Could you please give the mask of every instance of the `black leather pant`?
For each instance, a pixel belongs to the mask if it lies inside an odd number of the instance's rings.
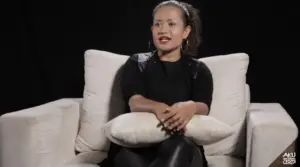
[[[207,163],[204,155],[203,150],[199,149],[191,140],[186,137],[182,135],[174,135],[160,144],[156,146],[148,148],[127,148],[121,147],[120,149],[114,158],[112,167],[207,167]]]

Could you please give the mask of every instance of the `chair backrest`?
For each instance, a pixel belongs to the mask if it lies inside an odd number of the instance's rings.
[[[94,150],[107,151],[109,147],[109,141],[105,136],[103,130],[101,129],[107,121],[121,113],[122,113],[125,105],[121,98],[121,93],[119,83],[121,68],[128,58],[128,56],[104,51],[94,50],[89,50],[85,52],[85,81],[83,105],[83,110],[81,120],[81,125],[76,143],[76,147],[78,151],[85,151]],[[247,95],[246,74],[249,62],[248,55],[243,53],[235,53],[237,54],[232,54],[209,57],[198,59],[207,65],[212,72],[214,83],[214,89],[213,100],[211,108],[210,116],[214,117],[236,128],[237,130],[242,129],[246,113],[246,107],[248,106],[249,100]],[[229,150],[239,142],[239,131],[230,139],[226,139],[218,143],[205,147],[207,155],[226,154],[234,153],[234,150]]]

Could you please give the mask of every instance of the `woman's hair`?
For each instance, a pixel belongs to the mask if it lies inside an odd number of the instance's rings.
[[[181,9],[183,14],[183,19],[185,26],[189,26],[191,27],[191,31],[189,35],[186,40],[183,41],[182,47],[182,51],[184,54],[191,55],[196,55],[197,53],[198,46],[200,45],[201,41],[201,35],[200,37],[201,29],[201,21],[199,17],[199,10],[195,8],[190,4],[187,3],[174,0],[167,0],[169,1],[164,1],[160,3],[154,8],[153,13],[153,17],[158,8],[159,8],[163,6],[172,6],[177,7]]]

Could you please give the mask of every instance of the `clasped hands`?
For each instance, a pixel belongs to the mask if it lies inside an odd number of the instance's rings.
[[[180,102],[176,103],[171,106],[170,106],[163,104],[158,107],[155,113],[157,118],[160,122],[160,126],[161,124],[167,132],[174,133],[182,131],[185,132],[186,130],[186,126],[195,114],[196,112],[196,107],[193,101],[188,101],[184,102]]]

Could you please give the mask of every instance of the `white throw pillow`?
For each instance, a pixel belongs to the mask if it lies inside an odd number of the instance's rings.
[[[208,57],[197,59],[206,64],[210,70],[212,74],[214,86],[213,98],[209,115],[212,116],[225,123],[233,126],[245,118],[246,112],[246,97],[245,93],[246,79],[246,75],[248,67],[249,62],[249,58],[247,54],[241,53],[233,53],[235,54],[221,55]]]
[[[82,152],[97,151],[101,151],[105,152],[109,150],[109,146],[110,142],[105,136],[103,130],[103,126],[111,119],[120,114],[124,112],[125,105],[123,101],[122,96],[121,90],[119,84],[120,76],[121,72],[121,68],[128,58],[128,56],[112,53],[104,51],[93,50],[89,50],[85,52],[85,64],[84,68],[85,72],[85,83],[83,95],[83,100],[81,116],[80,121],[80,127],[76,141],[75,147],[77,151]]]
[[[246,75],[249,63],[249,56],[244,53],[235,53],[233,54],[221,55],[209,57],[201,58],[198,60],[205,63],[211,71],[213,77],[214,87],[213,98],[210,111],[209,116],[213,117],[227,124],[234,128],[234,134],[225,139],[220,141],[204,147],[205,153],[207,155],[229,155],[240,156],[237,152],[243,152],[243,150],[237,150],[240,148],[246,148],[245,141],[245,127],[242,125],[245,125],[246,111],[246,107],[248,104],[246,97]]]
[[[141,147],[150,146],[156,143],[161,142],[170,137],[161,127],[158,127],[159,123],[160,123],[154,114],[150,113],[127,113],[119,116],[110,121],[106,124],[104,128],[105,134],[111,141],[119,145],[127,147]],[[233,129],[229,126],[214,118],[209,116],[199,115],[195,115],[187,125],[187,131],[186,136],[191,138],[196,144],[200,145],[204,145],[211,144],[215,142],[219,141],[227,137],[233,133]]]

